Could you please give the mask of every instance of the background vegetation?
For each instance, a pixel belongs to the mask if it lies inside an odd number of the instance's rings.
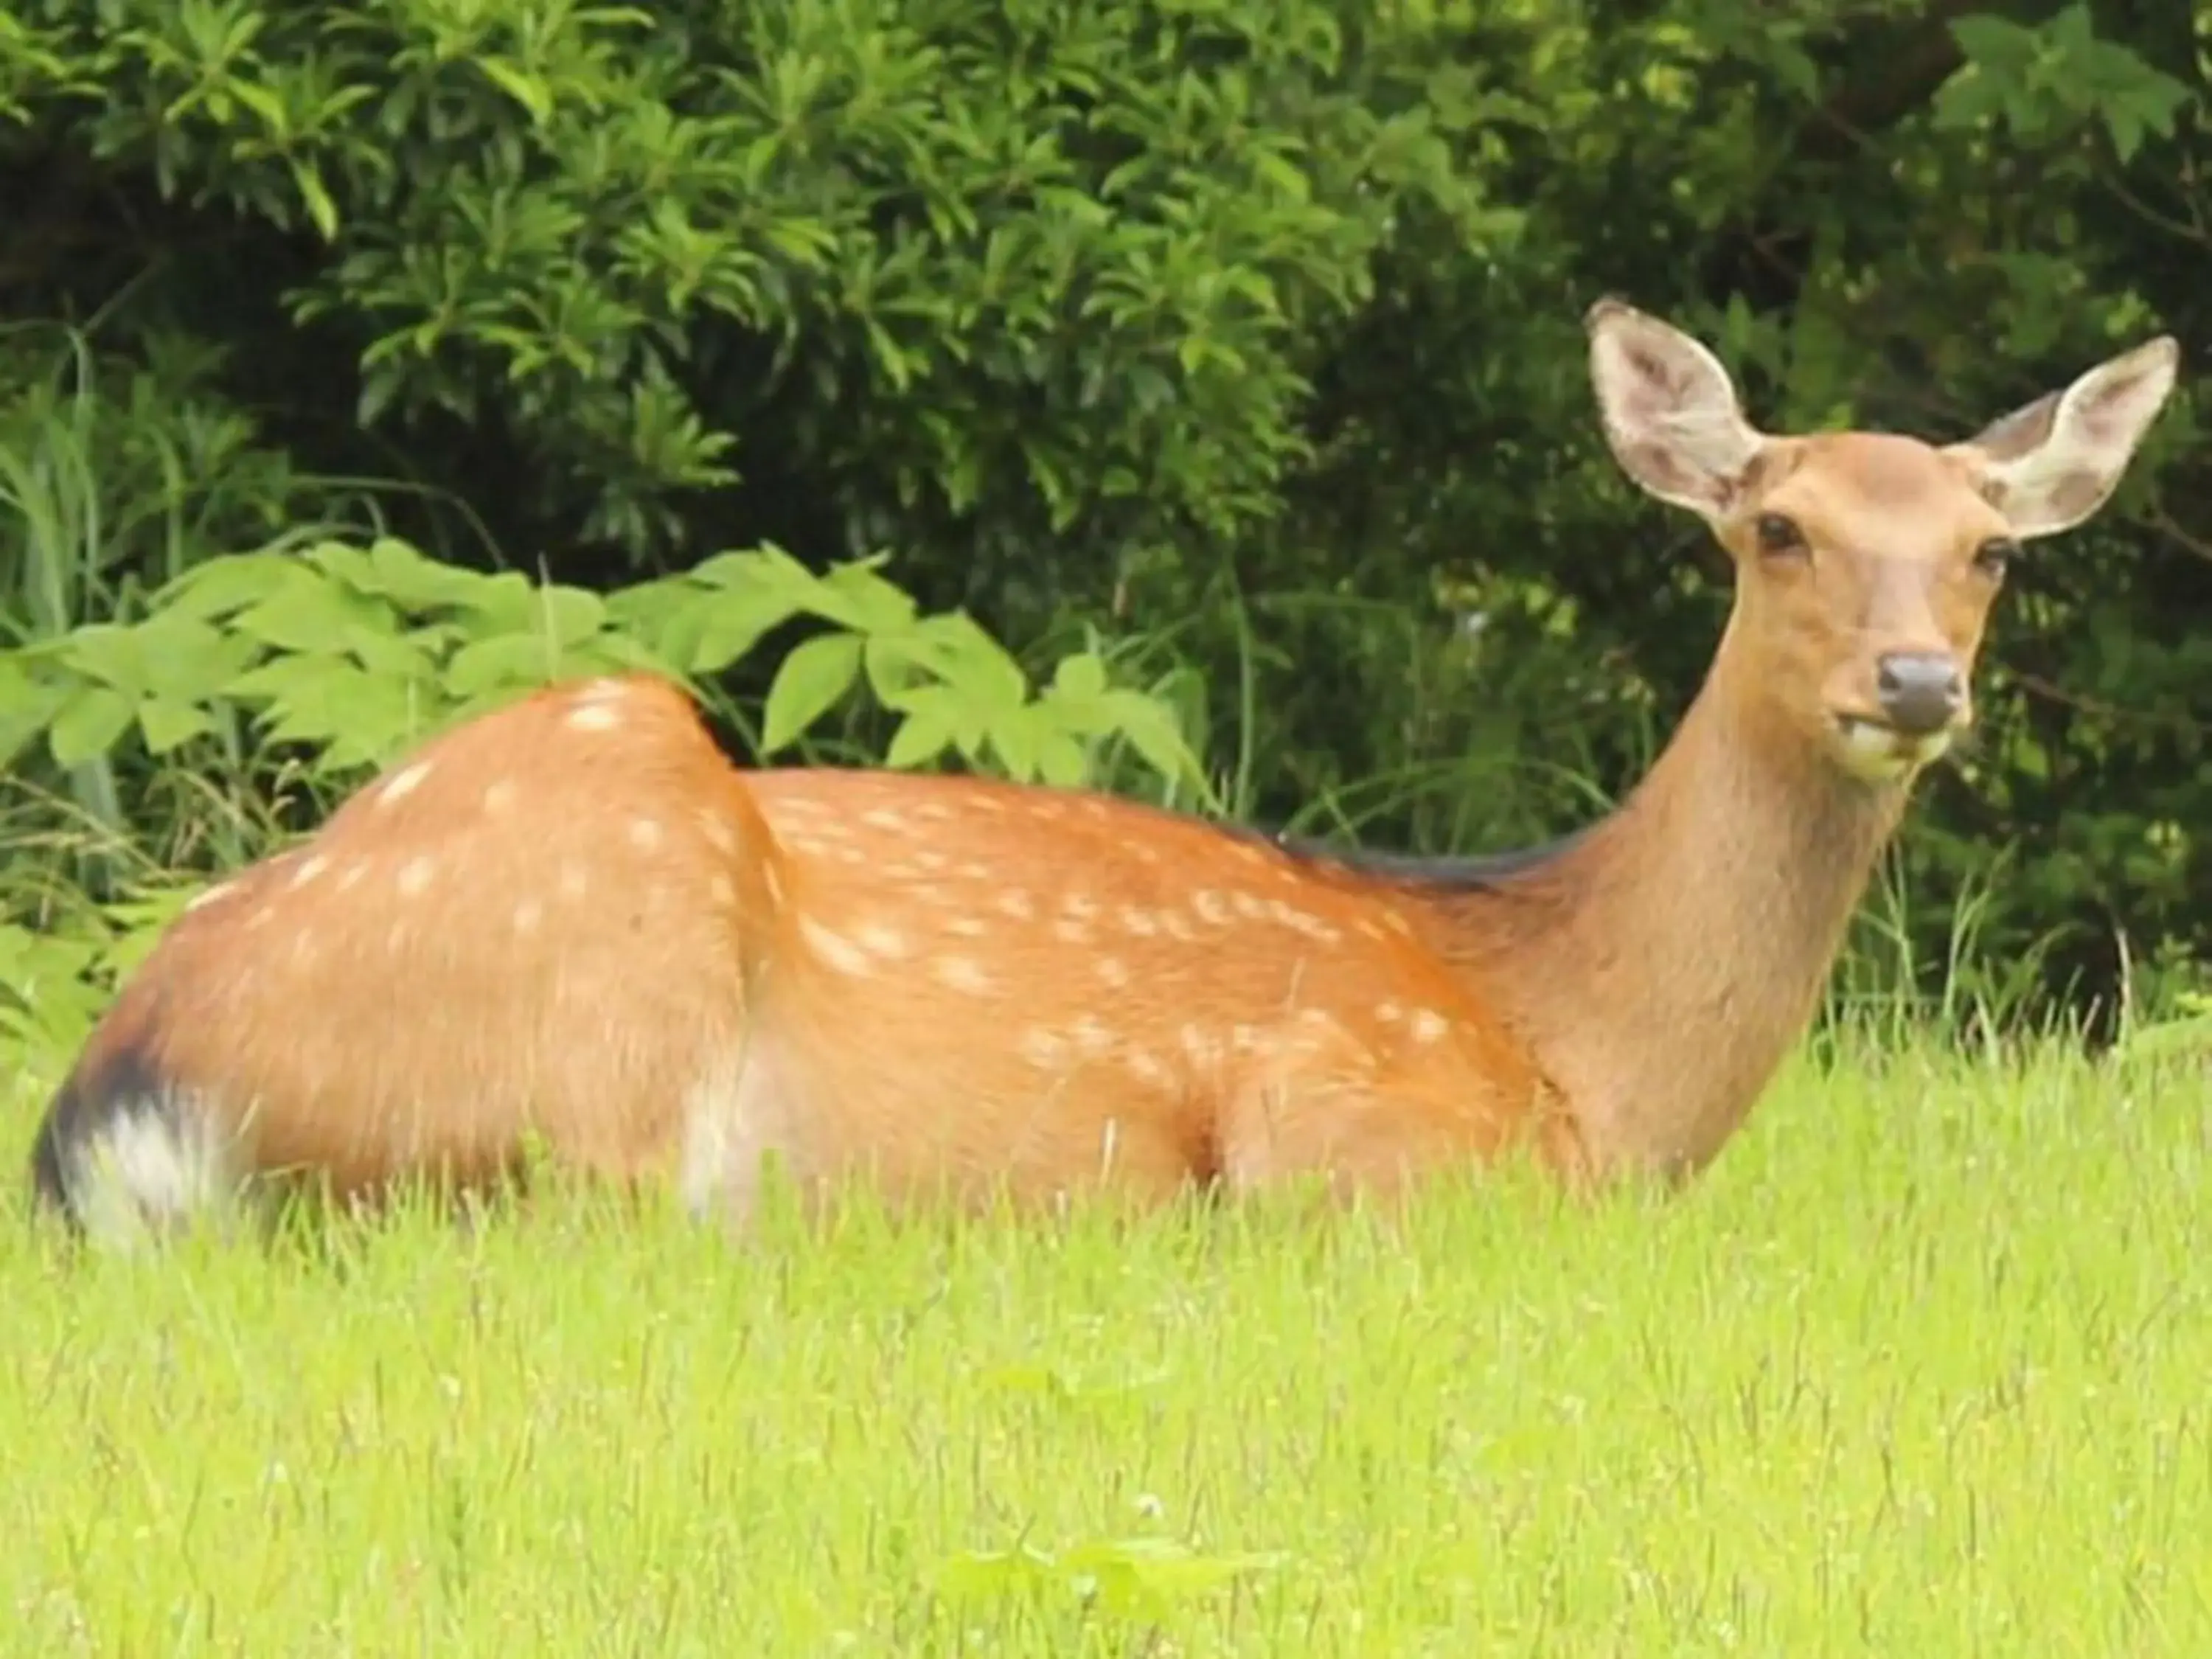
[[[1723,614],[1723,571],[1695,525],[1632,494],[1595,435],[1578,319],[1592,297],[1615,290],[1712,338],[1772,426],[1869,423],[1959,436],[2155,329],[2212,339],[2206,15],[2166,0],[688,0],[644,9],[565,0],[22,0],[0,26],[0,757],[9,765],[0,1014],[33,1049],[62,1047],[175,896],[148,875],[248,858],[425,726],[568,666],[647,659],[694,677],[743,752],[963,764],[1112,784],[1239,815],[1436,851],[1499,847],[1581,821],[1637,775],[1695,688]],[[1956,996],[1962,954],[1981,998],[2104,1011],[2121,988],[2170,1004],[2212,957],[2212,470],[2190,377],[2112,509],[2022,568],[2003,604],[1976,749],[1929,785],[1845,989]]]

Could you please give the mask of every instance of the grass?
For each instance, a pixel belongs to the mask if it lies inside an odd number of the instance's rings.
[[[774,1218],[746,1248],[671,1218],[619,1222],[581,1200],[502,1217],[467,1235],[417,1216],[304,1249],[191,1243],[167,1257],[64,1259],[42,1230],[0,1227],[9,1332],[0,1373],[0,1466],[14,1515],[0,1596],[22,1653],[830,1655],[2175,1654],[2212,1650],[2212,1269],[2205,1244],[2212,1171],[2202,1070],[2101,1068],[2055,1048],[1980,1068],[1913,1054],[1825,1078],[1800,1065],[1707,1178],[1671,1203],[1633,1196],[1577,1209],[1516,1178],[1438,1186],[1401,1223],[1265,1205],[1120,1221],[1091,1208],[1053,1228],[849,1216],[813,1231]],[[27,1139],[36,1091],[9,1117]]]

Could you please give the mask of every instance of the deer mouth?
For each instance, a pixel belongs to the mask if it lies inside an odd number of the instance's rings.
[[[1942,755],[1951,744],[1954,729],[1948,726],[1927,732],[1909,732],[1875,716],[1838,712],[1833,717],[1838,749],[1846,769],[1871,782],[1891,782],[1905,780]]]

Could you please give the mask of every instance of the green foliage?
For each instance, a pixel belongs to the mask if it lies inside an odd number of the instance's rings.
[[[1501,845],[1582,821],[1632,781],[1686,702],[1717,638],[1724,594],[1696,527],[1633,495],[1592,422],[1577,313],[1611,289],[1711,337],[1771,426],[1866,424],[1961,436],[2154,329],[2210,338],[2212,23],[2191,8],[2011,0],[1978,12],[1898,0],[1663,0],[1658,4],[1286,0],[1079,5],[1069,0],[695,0],[650,8],[552,0],[28,0],[0,21],[0,184],[12,206],[0,312],[74,327],[0,338],[0,483],[26,537],[0,536],[0,623],[66,707],[0,708],[37,780],[102,828],[235,859],[258,801],[618,640],[661,655],[771,751],[993,768],[1203,794],[1155,712],[1168,702],[1237,813],[1437,850]],[[2212,961],[2212,458],[2191,376],[2112,507],[2020,570],[1994,625],[1978,745],[1923,793],[1896,874],[1912,901],[1870,930],[1868,973],[1920,981],[1955,1006],[1953,921],[1970,903],[1983,962],[2039,964],[2033,986],[1983,982],[1979,1000],[2172,998]],[[149,597],[237,548],[376,547],[383,538],[506,585],[427,610],[313,563],[253,604],[152,623]],[[821,586],[725,580],[724,548],[781,549]],[[1019,691],[989,639],[1018,643],[1041,690]],[[871,585],[882,548],[896,549],[899,601]],[[176,666],[122,666],[136,641],[176,652]],[[759,650],[721,647],[782,605]],[[112,839],[77,874],[116,876]],[[235,663],[247,690],[199,696]]]
[[[864,683],[895,715],[886,763],[912,768],[954,753],[1018,779],[1079,785],[1091,779],[1097,744],[1120,738],[1174,783],[1204,784],[1170,711],[1143,693],[1109,684],[1107,665],[1090,653],[1063,657],[1050,684],[1035,695],[1019,664],[963,614],[925,615],[869,561],[842,565],[819,577],[775,548],[717,556],[689,572],[601,596],[581,588],[442,566],[402,541],[388,538],[215,557],[186,570],[151,596],[147,617],[131,623],[91,623],[0,656],[0,761],[42,734],[54,763],[67,769],[104,756],[130,736],[156,757],[215,735],[228,714],[244,712],[267,743],[309,745],[313,773],[349,775],[383,764],[429,733],[562,677],[636,670],[687,678],[719,673],[781,624],[807,617],[831,624],[785,656],[767,695],[763,750],[786,750]]]

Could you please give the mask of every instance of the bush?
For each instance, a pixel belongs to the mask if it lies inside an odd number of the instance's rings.
[[[41,531],[75,574],[58,609],[13,565],[0,608],[16,635],[51,644],[82,623],[139,625],[148,593],[216,554],[390,538],[478,573],[517,565],[606,608],[732,549],[779,548],[817,576],[894,550],[881,574],[927,616],[967,614],[1046,682],[1062,655],[1093,661],[1072,691],[1167,694],[1238,812],[1434,848],[1493,845],[1565,826],[1630,782],[1695,688],[1724,603],[1693,528],[1631,495],[1594,433],[1578,314],[1613,289],[1713,337],[1774,425],[1891,424],[1956,436],[2154,328],[2209,337],[2203,49],[2184,9],[2016,5],[2000,18],[1893,0],[1681,0],[1559,9],[1532,0],[1200,0],[1103,6],[1038,0],[783,0],[635,9],[544,0],[270,4],[264,0],[28,0],[0,27],[0,172],[16,210],[0,283],[7,314],[70,319],[99,356],[18,345],[0,358],[19,409],[96,397],[98,428],[25,420],[3,441],[50,466],[73,444],[120,535]],[[2190,620],[2212,595],[2212,477],[2185,391],[2107,516],[2024,570],[1996,624],[1983,743],[1930,789],[1902,850],[1911,969],[1938,978],[1965,898],[1992,960],[2041,962],[2047,992],[2109,992],[2125,959],[2182,984],[2207,954],[2209,635]],[[15,726],[64,737],[52,782],[110,829],[170,823],[207,768],[269,782],[224,720],[254,714],[258,654],[167,768],[146,750],[148,702],[37,703]],[[756,727],[775,685],[843,689],[866,655],[780,630],[710,673],[732,721]],[[276,726],[358,760],[389,735],[391,658],[321,721]],[[844,734],[873,755],[912,726],[860,711]]]

